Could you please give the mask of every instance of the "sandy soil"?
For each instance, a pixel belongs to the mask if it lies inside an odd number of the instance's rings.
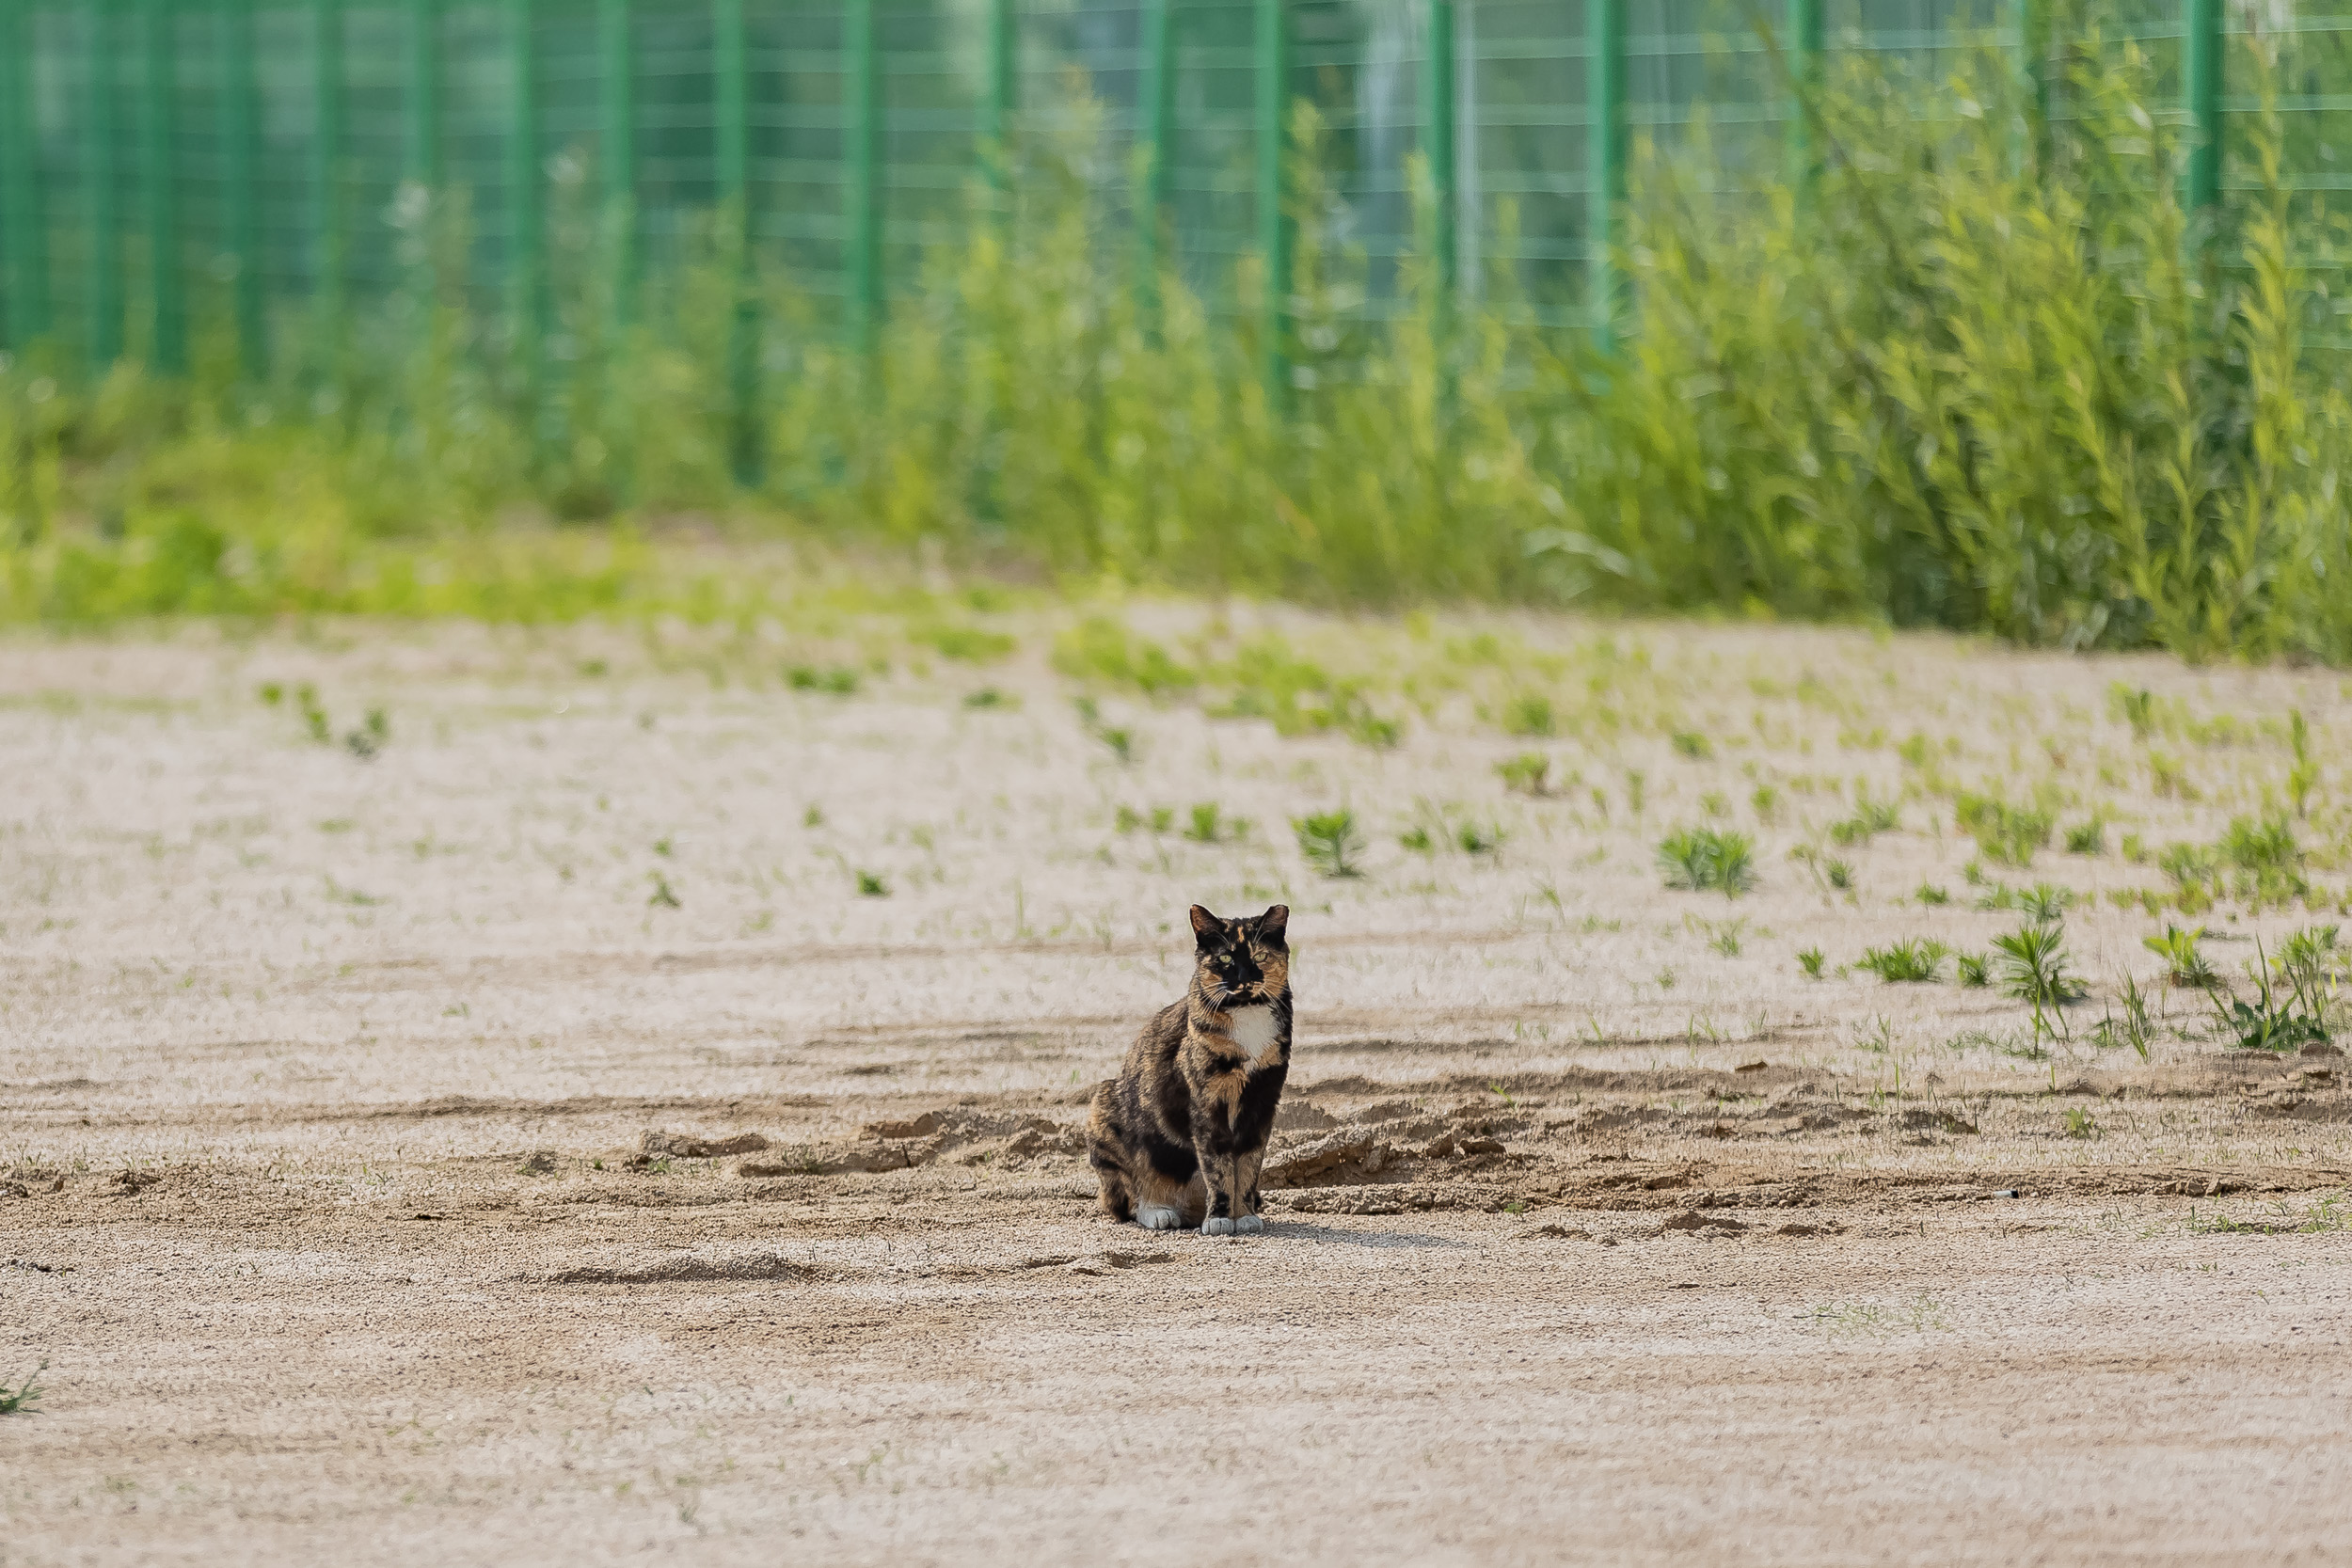
[[[2344,690],[2324,672],[2202,672],[1846,633],[1516,622],[1503,669],[1441,681],[1442,647],[1483,626],[1348,627],[1289,618],[1295,640],[1389,672],[1375,698],[1409,719],[1391,751],[1098,692],[1133,761],[1089,734],[1035,625],[1004,666],[908,663],[848,699],[792,689],[756,641],[358,628],[298,639],[10,642],[0,657],[0,1384],[48,1362],[36,1412],[0,1417],[0,1563],[695,1561],[2338,1561],[2352,1554],[2352,1112],[2340,1056],[2234,1052],[2139,943],[2162,923],[2125,896],[2168,881],[2121,845],[2200,841],[2285,799],[2287,712],[2311,721],[2322,781],[2296,824],[2314,905],[2341,900]],[[1222,910],[1291,902],[1301,1035],[1263,1237],[1151,1235],[1100,1219],[1073,1134],[1085,1091],[1185,974],[1182,911],[1195,897]],[[1975,907],[2003,880],[2074,890],[2067,943],[2092,993],[2046,1047],[1997,990],[1886,983],[1851,968],[1867,945],[1916,935],[1975,952],[2021,916]],[[2107,817],[2102,851],[1978,867],[1934,772]],[[1757,835],[1760,887],[1740,900],[1661,889],[1653,849],[1669,828],[1719,818]],[[1289,818],[1344,803],[1368,829],[1363,878],[1319,878],[1295,849]],[[2222,908],[2199,918],[2225,972],[2320,913]],[[307,738],[291,689],[314,681],[336,737],[382,705],[390,736],[373,759]],[[2160,998],[2147,1055],[2092,1039],[2128,974]],[[1557,738],[1501,734],[1500,693],[1557,693]],[[1494,766],[1534,746],[1557,764],[1551,794],[1506,794]],[[1501,830],[1499,852],[1402,847],[1414,824]],[[1897,830],[1837,846],[1857,793],[1903,802]],[[2109,706],[2111,682],[2154,692],[2167,718],[2139,736]],[[1178,831],[1207,802],[1251,826],[1224,843]],[[1788,853],[1849,863],[1839,889]]]

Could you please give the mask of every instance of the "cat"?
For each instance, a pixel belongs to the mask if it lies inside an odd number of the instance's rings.
[[[1101,1206],[1110,1217],[1157,1230],[1197,1227],[1206,1235],[1261,1231],[1259,1175],[1290,1061],[1293,1016],[1285,906],[1274,905],[1259,917],[1223,920],[1197,904],[1188,911],[1196,939],[1196,966],[1186,997],[1162,1009],[1145,1025],[1116,1076],[1097,1085],[1089,1119],[1089,1163],[1099,1176]]]

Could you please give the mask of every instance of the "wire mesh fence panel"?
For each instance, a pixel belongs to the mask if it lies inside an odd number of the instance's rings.
[[[169,369],[228,354],[253,378],[320,361],[403,293],[435,246],[453,247],[472,304],[562,360],[582,333],[581,309],[628,314],[634,280],[714,260],[737,202],[752,252],[805,294],[817,318],[859,331],[979,223],[1004,219],[1006,158],[1073,175],[1094,193],[1099,248],[1173,268],[1216,309],[1239,309],[1250,265],[1275,268],[1274,309],[1286,309],[1293,218],[1319,259],[1320,308],[1375,314],[1395,308],[1416,254],[1472,293],[1503,285],[1540,322],[1606,326],[1597,304],[1629,166],[1678,158],[1726,204],[1756,199],[1829,153],[1796,107],[1805,82],[1861,67],[1912,89],[2008,70],[2037,120],[2079,119],[2072,72],[2084,59],[2135,60],[2160,130],[2179,136],[2181,198],[2221,232],[2266,183],[2255,155],[2270,124],[2298,255],[2330,276],[2342,264],[2337,207],[2352,178],[2352,15],[2297,15],[2281,0],[2106,0],[2058,34],[2028,0],[82,0],[9,8],[0,85],[0,317],[12,348],[42,342],[87,370],[125,355]],[[1313,139],[1286,186],[1280,162],[1305,104]],[[2242,66],[2258,50],[2276,60],[2264,90]]]

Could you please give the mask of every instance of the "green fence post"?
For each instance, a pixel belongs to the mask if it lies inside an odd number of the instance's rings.
[[[24,0],[0,0],[0,80],[5,82],[5,103],[0,105],[0,130],[5,130],[5,161],[0,163],[0,219],[6,223],[8,274],[8,346],[21,353],[51,330],[46,215],[39,172],[39,149],[33,101],[30,8]]]
[[[990,184],[1000,192],[1007,188],[1012,119],[1018,106],[1018,32],[1013,0],[991,0],[988,10],[986,84],[981,97],[978,150]]]
[[[165,374],[179,374],[186,369],[184,293],[181,261],[176,189],[172,167],[176,84],[173,0],[145,0],[140,12],[142,72],[141,178],[149,256],[150,300],[152,308],[151,355],[156,368]]]
[[[2223,82],[2223,11],[2221,0],[2185,0],[2184,80],[2187,112],[2192,119],[2194,141],[2187,159],[2185,201],[2192,213],[2201,213],[2218,204],[2224,133],[2221,107]]]
[[[636,129],[631,0],[597,0],[597,35],[599,64],[599,156],[608,253],[612,274],[612,308],[619,325],[627,325],[635,316],[638,257],[635,215]]]
[[[312,0],[312,57],[314,117],[312,157],[314,287],[322,350],[328,368],[339,372],[346,320],[345,274],[348,245],[342,195],[342,149],[344,137],[343,27],[341,0]]]
[[[88,307],[87,347],[92,373],[103,373],[121,354],[123,318],[121,233],[119,225],[114,33],[117,12],[113,0],[91,0],[86,18],[84,62],[88,94],[83,161],[88,243],[87,289]]]
[[[1790,98],[1787,137],[1789,182],[1801,190],[1811,183],[1819,171],[1819,156],[1807,116],[1815,111],[1821,84],[1824,40],[1822,0],[1788,0],[1785,45],[1790,75]]]
[[[509,213],[509,242],[506,262],[519,393],[527,409],[527,421],[535,440],[540,408],[541,364],[547,301],[537,136],[538,125],[533,0],[508,0],[506,10],[510,115],[505,151],[505,183]]]
[[[437,192],[442,180],[440,124],[441,100],[441,9],[439,0],[410,0],[407,37],[405,176],[429,192]]]
[[[1614,353],[1622,293],[1613,256],[1627,191],[1626,58],[1626,0],[1585,0],[1586,87],[1586,228],[1588,302],[1595,342],[1603,354]]]
[[[1431,185],[1433,205],[1431,240],[1441,311],[1451,310],[1458,281],[1459,248],[1458,232],[1460,190],[1457,153],[1456,60],[1456,21],[1453,0],[1428,0],[1422,88],[1422,150]]]
[[[1290,31],[1287,0],[1255,0],[1255,198],[1258,247],[1264,268],[1264,293],[1261,325],[1263,374],[1269,394],[1279,403],[1286,400],[1290,376],[1288,343],[1293,238],[1285,178],[1288,157],[1285,118],[1289,103]]]
[[[1137,305],[1148,325],[1155,322],[1159,301],[1160,241],[1168,221],[1174,151],[1174,39],[1173,0],[1146,0],[1141,16],[1143,57],[1138,101],[1141,179],[1135,204]]]
[[[882,306],[881,164],[882,112],[873,0],[846,0],[844,15],[846,67],[845,273],[851,340],[860,352],[869,356],[879,350]]]
[[[256,166],[258,132],[258,93],[254,66],[254,32],[249,0],[221,0],[215,37],[219,72],[225,196],[225,245],[232,270],[232,302],[240,372],[246,381],[259,381],[266,373],[267,344]]]
[[[734,295],[727,346],[730,412],[730,465],[738,484],[756,485],[760,473],[757,381],[760,325],[752,268],[752,210],[749,181],[749,88],[744,0],[713,0],[713,22],[717,167],[723,240],[731,252],[725,261]]]

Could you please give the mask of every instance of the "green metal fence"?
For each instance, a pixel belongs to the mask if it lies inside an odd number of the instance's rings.
[[[1442,276],[1462,289],[1508,264],[1537,309],[1574,323],[1609,296],[1608,246],[1634,136],[1672,143],[1700,105],[1733,162],[1760,179],[1810,159],[1790,94],[1829,51],[1866,50],[1934,61],[1966,48],[2002,48],[2045,90],[2052,47],[2036,0],[1992,12],[1952,0],[1791,0],[1768,18],[1726,0],[0,0],[0,332],[12,349],[41,341],[84,367],[129,355],[169,373],[188,364],[193,321],[222,324],[246,373],[265,374],[277,338],[335,334],[397,282],[401,214],[424,189],[461,195],[469,219],[467,272],[476,289],[507,301],[526,352],[547,330],[551,261],[584,213],[614,245],[626,313],[631,279],[675,260],[714,213],[838,311],[845,329],[867,341],[923,251],[958,235],[1014,125],[1047,135],[1073,110],[1068,82],[1082,77],[1103,116],[1102,181],[1123,194],[1135,152],[1145,152],[1138,231],[1213,293],[1252,250],[1284,274],[1284,119],[1300,98],[1321,109],[1339,241],[1362,249],[1379,288],[1411,241],[1410,154],[1426,157]],[[2254,106],[2224,79],[2230,34],[2249,24],[2216,0],[2123,0],[2102,27],[2152,52],[2197,134],[2187,194],[2201,206],[2221,198],[2227,125]],[[2317,198],[2352,182],[2331,166],[2334,124],[2352,111],[2352,18],[2268,19],[2283,37],[2296,189]]]

